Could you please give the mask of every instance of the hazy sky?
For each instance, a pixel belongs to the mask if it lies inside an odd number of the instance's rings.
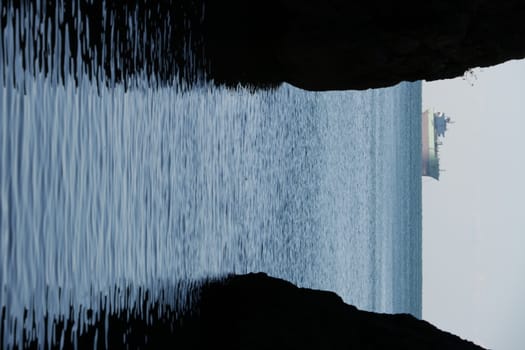
[[[423,83],[423,108],[432,108],[450,115],[456,123],[450,125],[440,150],[440,166],[444,170],[439,181],[423,177],[423,318],[444,329],[487,347],[497,349],[525,349],[525,110],[525,60],[519,60],[477,71],[477,79],[470,80],[473,86],[461,78]]]

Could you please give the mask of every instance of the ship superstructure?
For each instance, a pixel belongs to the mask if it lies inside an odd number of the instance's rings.
[[[437,180],[439,180],[441,170],[439,166],[439,147],[442,143],[442,138],[444,138],[447,127],[448,124],[452,123],[451,118],[440,112],[435,112],[432,110],[427,110],[422,113],[422,175],[431,177]]]

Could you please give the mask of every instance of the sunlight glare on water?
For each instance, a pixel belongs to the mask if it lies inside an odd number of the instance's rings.
[[[420,84],[405,84],[389,89],[354,92],[315,93],[302,91],[285,85],[275,90],[253,92],[240,87],[231,90],[202,81],[189,86],[175,75],[162,81],[151,67],[123,76],[124,58],[108,44],[100,50],[90,48],[89,18],[78,15],[70,30],[58,31],[65,10],[80,14],[82,2],[73,1],[69,10],[58,0],[53,9],[38,1],[17,6],[2,2],[0,120],[0,303],[2,310],[2,347],[9,348],[35,336],[41,348],[46,334],[52,334],[53,323],[43,318],[69,317],[76,321],[74,332],[80,333],[97,318],[98,309],[121,310],[141,303],[146,289],[158,300],[176,309],[190,307],[193,287],[202,280],[232,273],[263,271],[306,287],[337,291],[345,301],[370,310],[420,313],[420,255],[408,256],[403,247],[409,241],[420,244],[420,221],[409,221],[407,213],[420,207],[420,171],[413,160],[420,148],[412,131],[419,128],[420,101],[409,96],[420,94]],[[144,57],[147,37],[132,10],[126,20],[133,62],[148,62],[162,72],[160,54]],[[161,44],[171,40],[170,24],[163,24],[156,36]],[[409,300],[401,300],[395,295],[400,283],[408,290]],[[112,28],[111,12],[102,21]],[[109,55],[108,65],[94,63]],[[60,341],[47,336],[48,344]],[[89,308],[95,317],[86,316]]]

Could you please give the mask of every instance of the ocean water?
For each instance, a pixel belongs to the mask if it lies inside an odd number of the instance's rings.
[[[25,328],[29,338],[45,339],[53,324],[43,322],[45,316],[55,318],[69,314],[78,315],[78,322],[90,323],[84,314],[87,307],[96,313],[101,304],[114,311],[139,302],[146,288],[153,296],[182,309],[188,305],[188,293],[199,280],[235,273],[263,271],[305,287],[336,291],[345,301],[363,309],[384,312],[406,312],[421,317],[421,83],[403,83],[388,89],[339,92],[308,92],[286,85],[267,91],[217,87],[204,81],[188,87],[175,79],[169,84],[157,84],[145,73],[124,84],[82,72],[79,64],[67,66],[63,77],[25,63],[31,47],[20,47],[18,35],[24,34],[23,20],[7,20],[2,28],[0,53],[0,270],[1,343],[5,349],[21,342]],[[49,58],[51,67],[65,66],[58,54]],[[18,12],[4,11],[4,18],[16,18]],[[126,288],[131,291],[125,295],[118,292]]]

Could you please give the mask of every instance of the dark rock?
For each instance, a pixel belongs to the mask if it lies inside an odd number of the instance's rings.
[[[107,349],[131,348],[152,349],[174,348],[181,349],[244,349],[248,350],[267,349],[418,349],[483,349],[478,346],[449,333],[440,330],[428,323],[407,314],[382,314],[363,311],[344,303],[340,297],[331,292],[299,288],[289,282],[259,273],[245,275],[231,276],[223,280],[207,282],[187,296],[186,302],[194,301],[193,308],[182,312],[158,300],[151,300],[149,291],[138,292],[144,297],[121,309],[109,308],[107,296],[100,300],[99,308],[94,312],[90,309],[81,308],[55,319],[45,318],[46,332],[44,339],[36,338],[24,327],[22,344],[18,344],[14,348],[39,349],[46,343],[50,348]],[[82,325],[82,315],[90,315],[91,321]],[[47,333],[49,321],[53,324],[52,333]],[[130,290],[126,289],[123,293],[127,294]]]
[[[358,1],[330,0],[278,0],[254,1],[228,0],[207,2],[204,26],[206,56],[209,63],[209,75],[219,82],[234,85],[239,82],[263,86],[285,82],[309,90],[358,89],[389,86],[401,81],[432,80],[460,76],[470,68],[493,65],[512,59],[525,57],[525,1],[513,0],[502,3],[488,0],[393,1],[389,2],[376,0]]]
[[[33,42],[26,41],[24,35],[18,35],[24,69],[38,69],[46,74],[73,75],[79,81],[78,72],[83,72],[90,80],[104,77],[107,84],[132,81],[138,75],[141,82],[149,79],[155,84],[171,84],[176,78],[188,84],[203,78],[231,86],[240,84],[260,88],[273,87],[285,82],[309,90],[360,89],[389,86],[401,81],[430,80],[461,76],[469,68],[492,65],[525,56],[525,0],[494,1],[490,0],[366,1],[331,0],[132,0],[78,0],[66,1],[49,0],[40,2],[41,10],[29,24],[28,31],[36,33]],[[0,6],[0,30],[11,24],[17,29],[16,13],[36,8],[30,0],[2,2]],[[0,56],[5,61],[14,59],[7,56]],[[67,62],[72,72],[65,72]],[[57,41],[57,31],[63,40]]]
[[[200,341],[198,345],[203,348],[252,349],[482,349],[476,345],[451,334],[438,329],[427,322],[406,314],[389,315],[362,311],[350,305],[345,304],[336,293],[299,288],[288,282],[259,273],[230,277],[224,281],[206,285],[202,290],[198,323],[198,331],[193,332]]]

